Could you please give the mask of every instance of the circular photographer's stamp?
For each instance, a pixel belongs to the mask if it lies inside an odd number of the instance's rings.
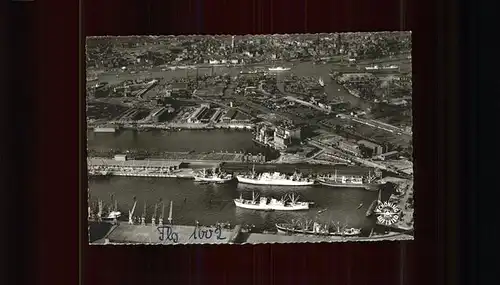
[[[377,215],[377,219],[380,224],[388,226],[396,223],[400,218],[400,210],[398,206],[392,203],[388,202],[383,202],[378,205],[375,211]]]

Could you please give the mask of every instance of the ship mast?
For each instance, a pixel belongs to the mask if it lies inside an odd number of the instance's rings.
[[[146,202],[144,202],[143,212],[142,213],[141,220],[141,224],[144,225],[146,224],[145,220],[146,218]]]
[[[164,213],[164,209],[165,207],[164,202],[160,202],[162,203],[162,208],[161,215],[159,219],[159,225],[161,226],[163,225]]]
[[[112,212],[113,210],[114,199],[114,195],[112,192],[110,195],[110,204],[107,206],[108,210],[108,214]]]
[[[157,209],[158,211],[158,205],[159,204],[155,203],[154,212],[152,218],[152,225],[154,226],[156,223]]]
[[[173,206],[173,201],[170,202],[170,207],[168,220],[171,225],[173,220],[172,216]]]

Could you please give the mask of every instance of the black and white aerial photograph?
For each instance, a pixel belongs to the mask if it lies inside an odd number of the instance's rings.
[[[252,35],[87,37],[86,42],[86,103],[87,174],[89,244],[241,244],[331,242],[374,242],[388,240],[412,240],[414,236],[414,207],[412,121],[412,32],[394,32]]]

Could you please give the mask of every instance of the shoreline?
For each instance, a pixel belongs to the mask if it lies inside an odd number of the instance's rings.
[[[142,131],[149,131],[158,130],[171,131],[194,130],[241,130],[250,131],[254,128],[254,124],[193,124],[171,123],[163,124],[165,123],[151,124],[139,124],[136,126],[131,125],[110,123],[105,123],[106,127],[101,127],[96,124],[87,124],[87,131],[91,131],[95,133],[115,133],[123,130]]]

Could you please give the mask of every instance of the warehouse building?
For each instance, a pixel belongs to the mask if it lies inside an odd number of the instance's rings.
[[[374,156],[382,154],[383,150],[382,146],[379,145],[365,140],[360,140],[359,142],[358,140],[358,145],[362,146],[366,148],[371,152],[371,156]]]
[[[346,140],[338,142],[338,146],[339,148],[353,155],[358,156],[362,153],[361,152],[359,145],[353,142],[345,141]]]

